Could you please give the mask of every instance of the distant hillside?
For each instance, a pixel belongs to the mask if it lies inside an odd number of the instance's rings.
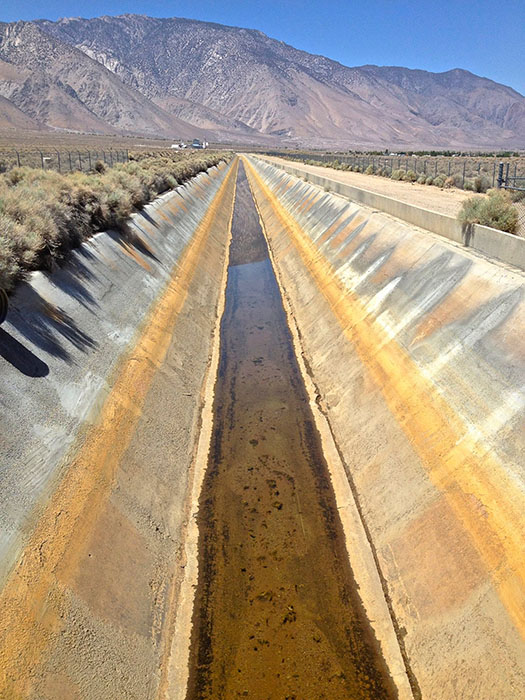
[[[114,130],[184,137],[204,135],[211,139],[333,147],[490,148],[525,147],[525,98],[510,88],[459,69],[439,74],[403,68],[370,66],[350,68],[323,57],[308,54],[256,31],[184,19],[160,19],[134,15],[0,25],[0,59],[20,70],[16,79],[3,77],[0,64],[0,93],[31,119],[56,128],[71,128],[74,122],[84,130]]]
[[[81,51],[43,31],[36,24],[23,22],[0,25],[0,95],[8,100],[31,119],[52,128],[102,133],[124,132],[170,136],[191,137],[199,130],[161,109],[139,92],[128,87],[115,75]]]

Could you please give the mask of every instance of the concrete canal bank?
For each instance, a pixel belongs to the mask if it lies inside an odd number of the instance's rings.
[[[132,244],[113,234],[100,234],[76,252],[71,263],[50,277],[39,275],[14,296],[7,322],[2,328],[2,558],[3,586],[0,596],[0,696],[8,698],[154,698],[165,683],[166,660],[170,653],[174,602],[183,570],[182,552],[195,445],[200,431],[202,396],[220,304],[233,203],[236,163],[216,168],[162,198],[132,220]]]
[[[409,668],[415,679],[414,691],[427,698],[519,698],[525,683],[524,496],[524,406],[525,346],[523,338],[525,281],[523,275],[382,213],[336,197],[251,157],[247,171],[282,287],[290,308],[290,322],[297,325],[304,354],[355,494]]]

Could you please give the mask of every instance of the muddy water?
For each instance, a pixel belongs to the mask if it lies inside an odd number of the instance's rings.
[[[229,698],[320,700],[396,697],[372,630],[363,611],[349,565],[332,489],[295,355],[278,288],[242,165],[237,186],[225,312],[221,329],[221,360],[216,388],[214,429],[210,457],[200,505],[200,575],[194,615],[188,700]]]

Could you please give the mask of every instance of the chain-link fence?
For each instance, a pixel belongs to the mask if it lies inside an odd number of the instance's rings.
[[[390,175],[396,172],[412,173],[419,182],[439,180],[447,181],[447,185],[474,191],[485,191],[490,188],[497,187],[500,160],[496,157],[445,156],[425,156],[381,155],[328,153],[268,151],[267,155],[285,158],[313,164],[319,163],[334,164],[363,173]],[[525,174],[525,157],[510,158],[505,164],[508,175],[514,177]]]
[[[525,237],[525,175],[517,175],[516,170],[512,170],[507,163],[500,163],[498,171],[497,186],[508,191],[518,212],[518,235]]]
[[[520,201],[514,203],[518,211],[518,235],[525,238],[525,198]]]
[[[34,168],[41,168],[47,170],[55,170],[59,172],[86,171],[94,170],[98,161],[110,166],[119,163],[123,163],[129,161],[129,152],[125,150],[76,150],[54,149],[52,150],[8,150],[0,151],[0,172],[6,172],[16,167],[28,166]]]

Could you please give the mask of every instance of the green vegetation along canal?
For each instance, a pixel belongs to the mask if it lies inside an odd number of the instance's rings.
[[[331,483],[295,354],[279,290],[246,176],[241,164],[234,212],[225,311],[222,322],[220,369],[215,389],[214,424],[208,467],[200,503],[199,581],[194,611],[188,700],[229,698],[327,700],[395,697],[394,687],[358,595],[348,559]]]

